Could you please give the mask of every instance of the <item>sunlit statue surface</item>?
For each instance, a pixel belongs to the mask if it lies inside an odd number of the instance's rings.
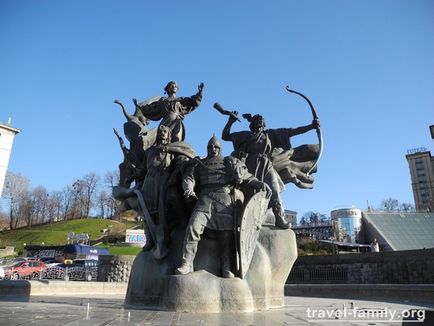
[[[301,188],[312,188],[313,176],[323,146],[307,145],[292,149],[290,137],[315,129],[319,135],[319,120],[315,115],[312,124],[300,128],[265,129],[265,119],[259,115],[243,115],[250,123],[249,131],[231,132],[231,127],[238,118],[238,112],[225,110],[218,104],[213,107],[230,117],[222,133],[222,139],[233,143],[234,153],[224,158],[220,141],[214,136],[208,141],[206,157],[197,157],[192,147],[185,142],[187,134],[183,122],[184,117],[200,106],[204,84],[200,83],[196,94],[190,97],[176,97],[178,84],[170,81],[165,88],[168,97],[154,97],[139,103],[133,99],[136,109],[131,116],[120,101],[114,101],[120,105],[127,120],[124,126],[124,133],[129,142],[129,149],[115,129],[125,160],[120,164],[121,183],[112,189],[120,211],[135,210],[143,219],[147,242],[141,253],[137,255],[131,273],[125,303],[130,306],[190,312],[248,311],[283,306],[284,285],[297,255],[295,236],[284,216],[284,209],[280,194],[285,183],[293,183]],[[150,120],[159,123],[153,130],[146,127]],[[269,223],[269,215],[275,219]]]
[[[234,232],[237,226],[237,213],[239,214],[244,197],[242,189],[247,187],[259,191],[266,191],[269,195],[271,191],[265,183],[259,181],[248,172],[244,164],[234,157],[223,157],[221,151],[221,144],[214,135],[208,143],[207,150],[208,154],[206,158],[198,161],[186,172],[183,181],[184,193],[186,197],[196,196],[195,189],[199,189],[198,198],[186,230],[183,247],[182,265],[176,269],[176,274],[187,274],[193,272],[193,261],[195,257],[199,241],[206,228],[217,231],[217,241],[219,245],[220,253],[221,276],[227,278],[235,277],[231,265],[232,260],[235,255],[234,246]]]
[[[184,117],[195,110],[200,104],[202,100],[202,92],[204,84],[200,83],[198,87],[198,92],[194,95],[190,97],[177,97],[178,85],[175,81],[170,81],[164,89],[168,97],[162,97],[155,101],[148,101],[141,103],[137,103],[137,100],[133,99],[137,109],[141,112],[142,115],[148,119],[155,121],[160,121],[160,125],[168,126],[171,130],[172,138],[173,142],[185,140],[185,127],[183,121]]]

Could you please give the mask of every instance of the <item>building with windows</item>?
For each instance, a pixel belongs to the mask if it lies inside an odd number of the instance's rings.
[[[361,229],[361,222],[362,214],[361,210],[354,207],[346,207],[331,211],[331,216],[332,224],[336,233],[336,240],[349,243],[359,243],[359,233]]]
[[[285,210],[284,213],[286,220],[290,223],[290,227],[292,227],[297,225],[297,212],[289,210]]]
[[[419,211],[434,211],[434,157],[431,156],[431,153],[424,148],[419,148],[410,150],[406,156],[409,165],[412,187],[416,210]]]
[[[10,155],[12,148],[13,141],[16,134],[17,134],[21,131],[13,127],[8,124],[4,124],[0,123],[0,197],[3,190],[5,178],[8,166]]]

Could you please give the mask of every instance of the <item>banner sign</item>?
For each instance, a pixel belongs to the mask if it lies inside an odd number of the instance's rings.
[[[144,230],[131,229],[127,229],[126,232],[126,236],[125,241],[126,243],[130,243],[145,244],[146,242],[146,238],[144,232]]]

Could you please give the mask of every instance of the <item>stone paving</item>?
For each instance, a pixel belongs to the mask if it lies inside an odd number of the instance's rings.
[[[46,326],[57,325],[71,326],[78,325],[189,325],[312,325],[403,325],[401,317],[395,315],[391,321],[390,313],[400,314],[404,311],[418,311],[410,309],[421,309],[419,315],[414,315],[415,319],[423,313],[430,316],[430,321],[428,325],[433,325],[431,313],[434,309],[434,304],[416,305],[408,303],[396,303],[340,299],[297,297],[285,297],[285,304],[283,308],[246,313],[200,314],[128,309],[123,307],[123,297],[118,295],[104,298],[94,298],[74,296],[70,297],[44,296],[45,297],[32,296],[26,299],[18,297],[4,297],[0,302],[0,325],[14,326],[23,325],[42,325]],[[370,313],[380,312],[388,313],[381,318],[377,315],[366,316]],[[358,317],[350,316],[350,311],[359,311]],[[424,323],[416,323],[412,322],[408,325],[421,325]],[[339,312],[349,314],[339,316]],[[362,320],[362,316],[370,318]],[[327,315],[321,315],[321,311]]]

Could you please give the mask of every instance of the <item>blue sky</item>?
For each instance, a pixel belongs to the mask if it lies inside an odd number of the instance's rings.
[[[195,93],[200,82],[205,82],[203,102],[200,107],[186,118],[187,138],[199,155],[205,154],[207,142],[214,132],[219,136],[227,119],[211,107],[217,101],[227,108],[265,115],[268,128],[295,127],[311,123],[311,114],[306,102],[284,90],[287,85],[306,94],[316,106],[322,125],[325,146],[313,190],[301,190],[289,184],[283,195],[286,208],[299,212],[316,211],[328,214],[336,206],[351,205],[364,209],[367,201],[375,206],[388,196],[403,202],[413,202],[410,177],[405,156],[407,149],[418,147],[434,148],[427,126],[433,124],[434,54],[434,2],[429,0],[397,0],[217,1],[17,1],[1,0],[0,8],[0,120],[5,122],[12,116],[12,125],[23,130],[15,139],[9,170],[29,176],[32,186],[42,185],[56,191],[91,171],[101,175],[116,169],[123,157],[111,128],[122,130],[124,118],[113,99],[120,99],[133,111],[132,96],[142,100],[163,93],[164,85],[174,79],[180,84],[179,96],[188,96]],[[292,139],[294,145],[317,142],[315,131]],[[247,121],[234,125],[234,131],[248,129]],[[225,142],[223,151],[228,155],[233,147]]]

